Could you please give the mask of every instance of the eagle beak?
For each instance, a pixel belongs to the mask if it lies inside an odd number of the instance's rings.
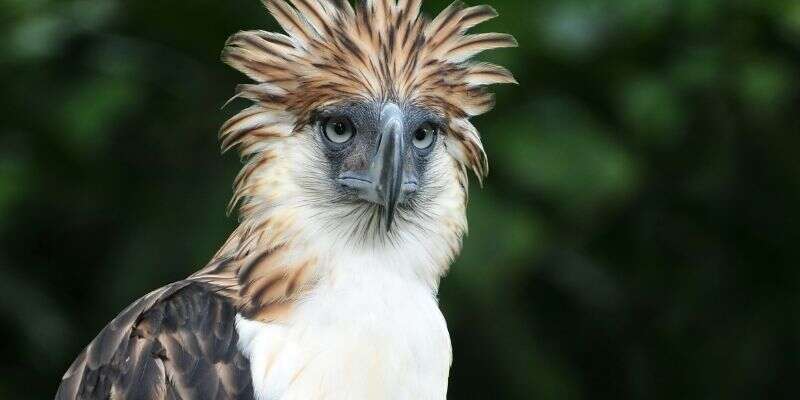
[[[369,172],[373,179],[378,203],[384,206],[386,211],[385,220],[387,230],[391,229],[396,209],[403,187],[404,161],[406,150],[402,112],[396,104],[389,103],[383,106],[380,117],[380,133],[378,148],[370,167]]]
[[[417,190],[417,184],[414,180],[404,183],[406,147],[404,132],[403,114],[400,108],[395,103],[386,103],[381,110],[376,143],[376,149],[366,170],[358,171],[345,171],[338,178],[338,182],[345,187],[355,190],[361,199],[383,206],[385,210],[385,222],[387,230],[391,230],[397,206],[404,198]]]

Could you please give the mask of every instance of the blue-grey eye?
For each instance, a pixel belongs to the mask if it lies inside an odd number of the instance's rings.
[[[438,132],[438,128],[433,125],[429,123],[425,123],[416,130],[413,136],[413,144],[416,148],[421,149],[427,149],[434,143],[435,137]]]
[[[323,121],[323,131],[327,139],[334,143],[341,144],[350,140],[355,134],[355,129],[349,119],[342,117],[332,117]]]

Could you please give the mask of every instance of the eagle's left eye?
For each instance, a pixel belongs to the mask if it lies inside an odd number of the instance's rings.
[[[355,129],[349,119],[341,117],[332,117],[334,118],[329,118],[323,121],[323,130],[327,139],[336,144],[342,144],[350,140],[355,134]]]
[[[429,123],[425,123],[419,128],[415,132],[413,138],[413,143],[416,148],[423,150],[429,148],[433,143],[438,130],[435,126]]]

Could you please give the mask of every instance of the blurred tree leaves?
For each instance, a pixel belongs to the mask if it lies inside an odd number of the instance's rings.
[[[55,122],[62,133],[67,148],[87,154],[95,153],[100,148],[107,144],[108,139],[107,135],[113,123],[126,113],[132,112],[137,100],[137,88],[135,84],[121,79],[105,78],[99,78],[77,84],[73,90],[62,101],[63,105]]]
[[[4,25],[8,35],[3,47],[10,60],[19,62],[23,61],[34,62],[39,59],[56,55],[61,51],[65,41],[77,34],[95,32],[110,20],[118,11],[118,2],[114,0],[82,0],[64,1],[30,0],[9,0],[1,9],[4,15],[13,16],[13,23]]]
[[[675,145],[685,133],[686,116],[683,107],[684,103],[669,80],[663,78],[646,76],[627,80],[620,96],[622,118],[628,128],[643,145],[659,148]],[[702,80],[703,71],[686,71],[692,75],[688,79]]]
[[[749,112],[753,113],[755,117],[774,117],[772,111],[779,110],[786,105],[794,93],[792,89],[796,87],[797,76],[793,75],[790,67],[777,60],[756,59],[748,60],[743,66],[737,81],[740,82],[739,93]]]
[[[506,173],[515,177],[517,185],[526,190],[537,193],[548,201],[555,203],[560,210],[576,218],[587,217],[612,203],[622,201],[636,190],[638,166],[632,156],[606,133],[604,129],[576,104],[559,98],[544,98],[519,111],[522,117],[487,128],[497,135],[503,135],[495,151],[503,155],[500,168]],[[524,130],[520,131],[519,126],[523,126]]]
[[[505,204],[505,200],[492,195],[487,191],[474,192],[470,200],[469,217],[470,231],[458,266],[463,269],[462,274],[454,275],[454,279],[465,278],[462,284],[470,289],[484,301],[490,302],[523,274],[529,272],[518,270],[526,266],[518,264],[518,260],[533,255],[541,254],[547,241],[543,223],[533,210],[517,207],[514,203]]]
[[[29,168],[24,161],[17,159],[12,155],[7,153],[0,153],[0,227],[3,225],[2,221],[6,220],[7,213],[10,207],[24,197],[25,182],[30,178],[26,174]]]

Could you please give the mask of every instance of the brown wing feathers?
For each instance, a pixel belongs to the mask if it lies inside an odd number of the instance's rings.
[[[203,283],[184,281],[163,288],[137,301],[109,324],[76,360],[65,375],[55,399],[249,399],[253,397],[249,364],[237,348],[238,335],[235,329],[235,308],[230,300],[215,293],[216,287]]]

